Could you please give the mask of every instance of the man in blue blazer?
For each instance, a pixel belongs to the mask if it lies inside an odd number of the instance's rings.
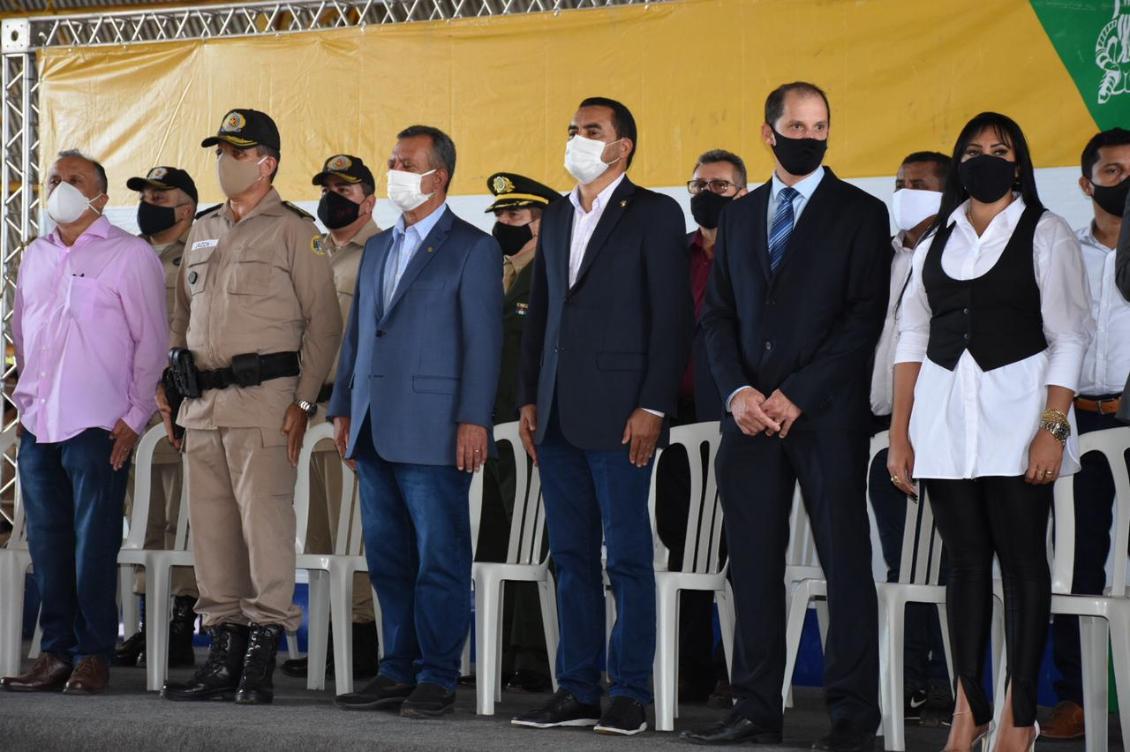
[[[366,244],[329,409],[339,451],[358,469],[367,561],[382,611],[385,653],[377,678],[359,692],[338,696],[339,705],[353,710],[400,706],[402,717],[432,717],[452,711],[463,643],[468,631],[472,564],[468,496],[471,473],[479,470],[492,448],[490,429],[501,355],[502,323],[501,255],[495,239],[456,217],[444,202],[455,167],[455,145],[444,132],[427,126],[413,126],[402,131],[388,163],[388,196],[403,212],[394,227],[371,238]]]
[[[825,654],[825,694],[833,729],[812,748],[837,752],[869,752],[879,720],[877,610],[866,505],[866,481],[871,420],[869,399],[871,362],[887,309],[891,257],[888,216],[884,203],[838,178],[823,163],[831,117],[825,93],[813,84],[798,82],[777,87],[767,98],[761,139],[773,150],[776,165],[772,179],[723,210],[702,320],[712,372],[725,406],[716,472],[723,505],[737,620],[731,682],[736,706],[725,721],[687,736],[699,744],[780,743],[785,656],[785,593],[783,583],[792,499],[798,480],[828,587],[829,624]]]
[[[547,704],[514,719],[513,724],[526,727],[595,726],[598,732],[629,735],[646,729],[644,706],[651,702],[651,674],[655,643],[655,589],[648,499],[654,449],[666,433],[666,418],[676,411],[679,384],[688,355],[693,320],[683,215],[675,200],[633,185],[625,176],[637,143],[636,123],[625,105],[607,98],[584,99],[570,124],[564,164],[579,183],[567,200],[553,203],[543,211],[524,338],[519,386],[520,432],[527,452],[539,463],[552,555],[556,568],[561,629],[556,674],[560,689]],[[602,534],[607,548],[607,569],[618,612],[606,658],[612,702],[602,715],[599,661],[604,647],[604,596],[601,571]]]

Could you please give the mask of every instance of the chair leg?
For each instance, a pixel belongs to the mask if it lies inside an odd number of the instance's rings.
[[[308,605],[307,690],[324,690],[328,650],[330,585],[328,572],[316,570],[308,570]]]
[[[35,660],[40,656],[43,631],[41,623],[37,615],[36,623],[28,655],[29,660]]]
[[[546,580],[538,583],[539,595],[548,662],[554,692],[558,689],[556,677],[556,660],[558,644],[559,627],[557,617],[555,583],[552,573],[546,572]]]
[[[1117,694],[1120,702],[1120,722],[1124,747],[1130,744],[1130,614],[1127,609],[1119,608],[1115,611],[1112,609],[1109,629]]]
[[[905,750],[904,689],[904,671],[905,613],[906,603],[901,597],[891,596],[882,600],[882,634],[885,651],[885,667],[880,678],[881,682],[886,688],[887,703],[884,709],[884,723],[885,749],[900,751]]]
[[[1084,720],[1086,732],[1085,745],[1086,752],[1103,752],[1107,749],[1108,725],[1108,653],[1109,625],[1105,618],[1079,616],[1079,625],[1081,652],[1081,672],[1084,696]]]
[[[503,654],[505,650],[504,637],[504,606],[506,595],[506,582],[499,582],[497,603],[495,607],[496,611],[494,615],[496,628],[493,638],[497,647],[494,654],[495,661],[494,668],[495,680],[493,686],[495,702],[502,702],[503,666]]]
[[[809,603],[808,588],[804,580],[794,584],[787,601],[788,605],[786,628],[786,662],[782,692],[782,701],[783,707],[788,707],[791,692],[793,675],[805,618]]]
[[[827,600],[824,598],[818,598],[813,601],[813,607],[816,613],[821,646],[822,651],[826,648],[828,627],[830,622]]]
[[[476,687],[477,712],[480,715],[490,716],[494,714],[495,694],[495,686],[499,679],[496,675],[497,661],[495,654],[500,648],[498,637],[500,624],[498,603],[501,599],[501,583],[493,577],[479,577],[474,583],[475,611]]]
[[[717,608],[721,638],[728,675],[732,672],[733,661],[736,620],[731,589],[728,581],[723,590],[715,592],[715,601]]]
[[[288,660],[296,660],[301,657],[298,646],[297,634],[292,632],[286,632],[286,641]]]
[[[673,731],[676,699],[676,682],[678,619],[678,591],[674,588],[657,582],[656,612],[657,616],[656,650],[654,660],[654,703],[655,727],[657,731]]]
[[[20,566],[21,562],[18,556],[0,552],[0,618],[0,675],[18,675],[21,665],[22,629],[26,569]]]
[[[119,573],[119,595],[124,637],[128,638],[140,629],[139,599],[133,591],[135,565],[123,565],[118,567]]]
[[[993,699],[994,707],[993,728],[990,741],[990,746],[995,749],[997,743],[1004,710],[1006,705],[1008,664],[1007,653],[1004,649],[999,649],[999,657],[996,662]],[[1002,647],[1004,641],[1002,636]]]
[[[339,695],[353,692],[352,596],[352,573],[336,568],[329,572],[328,580],[331,617],[330,621],[334,642],[335,678],[335,694]]]
[[[170,613],[171,583],[171,567],[166,562],[157,560],[145,569],[146,595],[146,675],[148,691],[160,691],[167,677],[168,659],[168,645]]]
[[[376,591],[370,584],[374,615],[374,622],[378,635],[378,660],[383,659],[385,651],[385,636],[383,626],[382,615]]]

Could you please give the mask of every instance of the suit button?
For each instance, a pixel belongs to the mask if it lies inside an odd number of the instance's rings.
[[[969,315],[969,310],[967,307],[962,309],[962,311],[964,315]]]
[[[377,330],[376,335],[378,337],[382,337],[386,334],[384,330]]]
[[[971,337],[969,333],[965,333],[963,336],[964,339],[967,343],[971,338]]]
[[[764,348],[767,352],[772,350],[772,343],[768,340],[764,342]]]

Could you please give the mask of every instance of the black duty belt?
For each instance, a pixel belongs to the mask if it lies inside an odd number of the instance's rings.
[[[296,376],[300,373],[298,352],[281,352],[260,355],[255,353],[237,355],[233,357],[231,366],[215,370],[199,371],[197,377],[200,390],[223,389],[230,386],[251,387],[273,379]]]

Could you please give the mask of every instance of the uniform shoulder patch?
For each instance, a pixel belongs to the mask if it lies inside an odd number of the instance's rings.
[[[223,204],[218,204],[213,206],[206,209],[200,211],[195,215],[195,219],[198,219],[214,212],[221,208]]]
[[[296,205],[288,201],[283,201],[282,204],[288,209],[303,218],[312,222],[315,221],[315,217]]]
[[[326,242],[320,234],[312,236],[310,243],[311,251],[318,256],[326,256],[328,251],[327,250]]]

